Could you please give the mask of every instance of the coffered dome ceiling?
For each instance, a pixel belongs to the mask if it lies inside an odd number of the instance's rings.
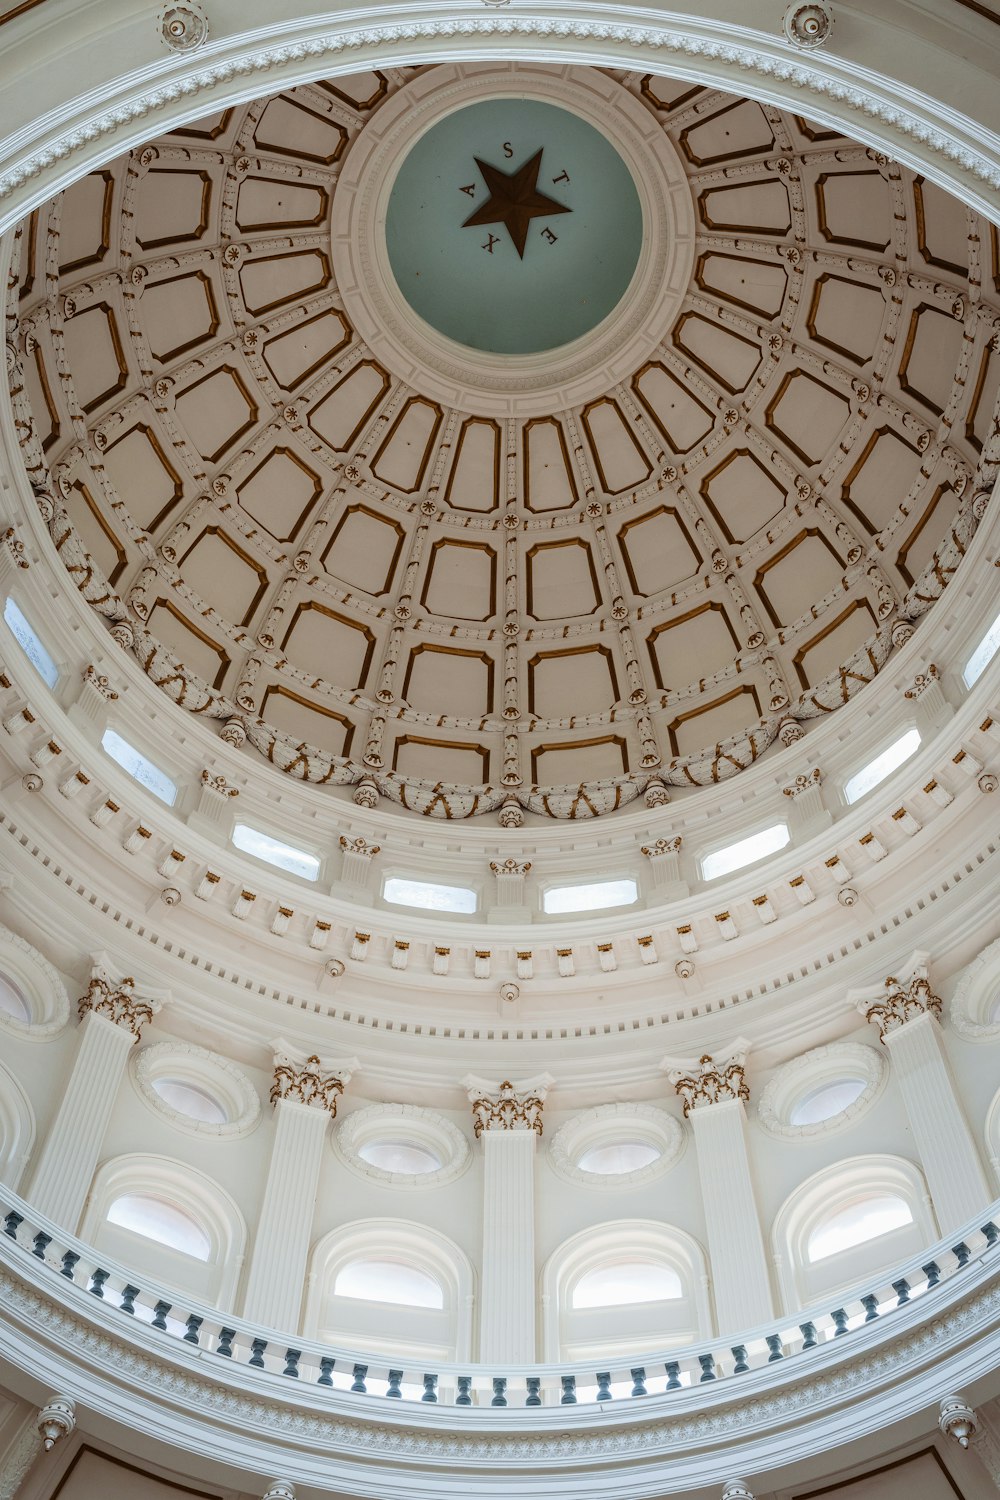
[[[385,797],[426,814],[461,817],[511,806],[560,818],[607,812],[656,785],[702,784],[735,774],[803,722],[835,710],[875,677],[892,648],[892,623],[920,617],[940,594],[975,528],[976,470],[1000,389],[998,232],[930,182],[829,131],[765,105],[653,76],[535,68],[512,77],[488,141],[468,141],[468,172],[435,181],[444,251],[479,279],[484,331],[459,347],[407,308],[427,233],[405,269],[405,221],[386,253],[382,199],[410,158],[398,122],[461,83],[458,68],[371,73],[311,84],[184,127],[84,178],[22,226],[19,267],[20,351],[14,395],[25,461],[71,579],[164,693],[293,777],[348,787],[367,779]],[[558,140],[518,138],[516,93],[552,100],[552,88],[599,94],[612,138],[623,120],[636,147],[620,146],[644,213],[643,255],[619,306],[555,354],[489,356],[531,279],[567,259],[550,295],[579,305],[580,225],[601,233],[601,174],[565,168]],[[534,189],[564,208],[530,215],[522,258],[507,222],[482,218],[491,184],[482,160],[509,183],[541,148]],[[440,290],[413,304],[430,317]]]

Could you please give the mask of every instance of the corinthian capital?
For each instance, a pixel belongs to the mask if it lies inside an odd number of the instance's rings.
[[[682,1102],[685,1116],[698,1108],[718,1103],[749,1099],[749,1088],[746,1081],[745,1070],[747,1050],[746,1045],[737,1045],[719,1059],[707,1053],[695,1061],[665,1059],[662,1065]]]
[[[343,1063],[325,1062],[316,1054],[303,1058],[284,1050],[276,1050],[274,1058],[274,1075],[269,1097],[272,1104],[282,1101],[289,1101],[328,1112],[332,1119],[336,1117],[338,1101],[357,1066],[356,1058]]]
[[[543,1129],[542,1115],[544,1099],[553,1079],[545,1073],[534,1079],[526,1080],[518,1088],[508,1080],[503,1082],[495,1092],[482,1079],[470,1078],[465,1080],[474,1120],[474,1130],[477,1140],[484,1132],[505,1131],[533,1131],[541,1136]]]
[[[137,997],[134,992],[135,980],[129,976],[116,982],[103,973],[95,973],[91,979],[86,994],[79,999],[78,1012],[80,1019],[92,1012],[132,1033],[133,1039],[138,1040],[143,1027],[160,1008],[160,1002],[155,999]]]
[[[866,1000],[859,1001],[858,1008],[868,1021],[879,1026],[881,1040],[910,1021],[925,1015],[940,1017],[942,1005],[941,999],[932,992],[926,969],[921,965],[906,984],[891,976],[885,979],[884,997],[874,1003]]]

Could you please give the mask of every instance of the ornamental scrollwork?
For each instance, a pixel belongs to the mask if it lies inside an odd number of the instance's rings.
[[[682,1100],[685,1117],[695,1109],[703,1106],[735,1100],[749,1100],[750,1095],[745,1075],[745,1054],[738,1054],[726,1062],[717,1064],[710,1054],[705,1054],[686,1072],[680,1069],[672,1070],[669,1076],[677,1094]]]
[[[536,1094],[530,1093],[519,1095],[510,1081],[504,1081],[495,1100],[483,1095],[472,1101],[474,1132],[477,1139],[486,1131],[533,1131],[541,1137],[543,1130],[543,1098]]]
[[[339,845],[344,852],[361,856],[366,859],[371,860],[380,853],[380,846],[368,842],[361,836],[351,838],[341,835],[339,839]]]
[[[496,877],[506,876],[523,878],[530,872],[532,865],[530,861],[518,861],[511,856],[501,861],[491,861],[490,866],[491,871]]]
[[[929,980],[925,972],[919,972],[904,986],[897,978],[890,976],[885,979],[885,998],[874,1005],[861,1001],[859,1008],[867,1020],[879,1026],[881,1040],[907,1023],[924,1015],[931,1015],[940,1019],[942,1004],[941,999],[932,992]]]
[[[134,993],[135,979],[128,977],[115,984],[102,976],[93,976],[90,981],[87,992],[78,1002],[78,1012],[81,1020],[89,1013],[94,1013],[130,1032],[136,1041],[140,1038],[143,1026],[152,1019],[159,1007],[156,1002],[139,998]]]
[[[290,1101],[329,1112],[331,1118],[335,1118],[339,1096],[344,1093],[345,1081],[335,1074],[324,1072],[318,1055],[310,1055],[302,1064],[284,1054],[278,1054],[275,1061],[274,1078],[269,1097],[272,1104],[282,1101]]]
[[[683,842],[681,835],[670,838],[660,838],[650,845],[642,846],[640,852],[649,859],[659,858],[671,854],[678,854]]]

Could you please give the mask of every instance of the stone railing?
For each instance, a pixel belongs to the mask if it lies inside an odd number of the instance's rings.
[[[369,1395],[466,1408],[548,1408],[586,1403],[602,1408],[641,1397],[666,1396],[697,1387],[718,1389],[780,1365],[780,1374],[812,1375],[811,1356],[844,1338],[843,1352],[859,1353],[866,1331],[902,1320],[913,1303],[928,1304],[920,1310],[930,1316],[948,1284],[961,1277],[995,1279],[1000,1266],[1000,1202],[978,1222],[886,1275],[836,1299],[837,1305],[776,1318],[772,1324],[740,1335],[619,1360],[496,1368],[473,1364],[448,1364],[371,1356],[263,1328],[145,1281],[141,1274],[126,1270],[37,1214],[26,1201],[7,1191],[0,1202],[0,1265],[41,1291],[45,1282],[64,1293],[70,1283],[91,1318],[98,1298],[109,1322],[124,1332],[126,1320],[146,1324],[158,1334],[166,1357],[171,1347],[245,1368],[246,1380],[276,1375],[362,1398]]]

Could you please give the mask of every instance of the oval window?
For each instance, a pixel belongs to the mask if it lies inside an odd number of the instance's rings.
[[[153,1079],[152,1088],[171,1108],[191,1119],[209,1124],[226,1124],[229,1118],[219,1102],[207,1092],[189,1083],[167,1077]]]
[[[640,1170],[660,1158],[661,1153],[658,1148],[646,1142],[634,1141],[625,1141],[590,1148],[578,1160],[577,1165],[580,1170],[600,1175],[621,1175]]]
[[[30,1008],[23,994],[15,984],[4,976],[0,974],[0,1011],[16,1020],[31,1023],[31,1013]]]
[[[358,1154],[362,1159],[386,1172],[408,1175],[422,1175],[439,1170],[443,1164],[440,1158],[426,1148],[399,1141],[381,1140],[371,1140],[358,1148]]]
[[[840,1115],[857,1100],[867,1087],[865,1080],[854,1078],[842,1078],[826,1082],[807,1092],[792,1107],[789,1118],[792,1125],[803,1126],[818,1124]]]

